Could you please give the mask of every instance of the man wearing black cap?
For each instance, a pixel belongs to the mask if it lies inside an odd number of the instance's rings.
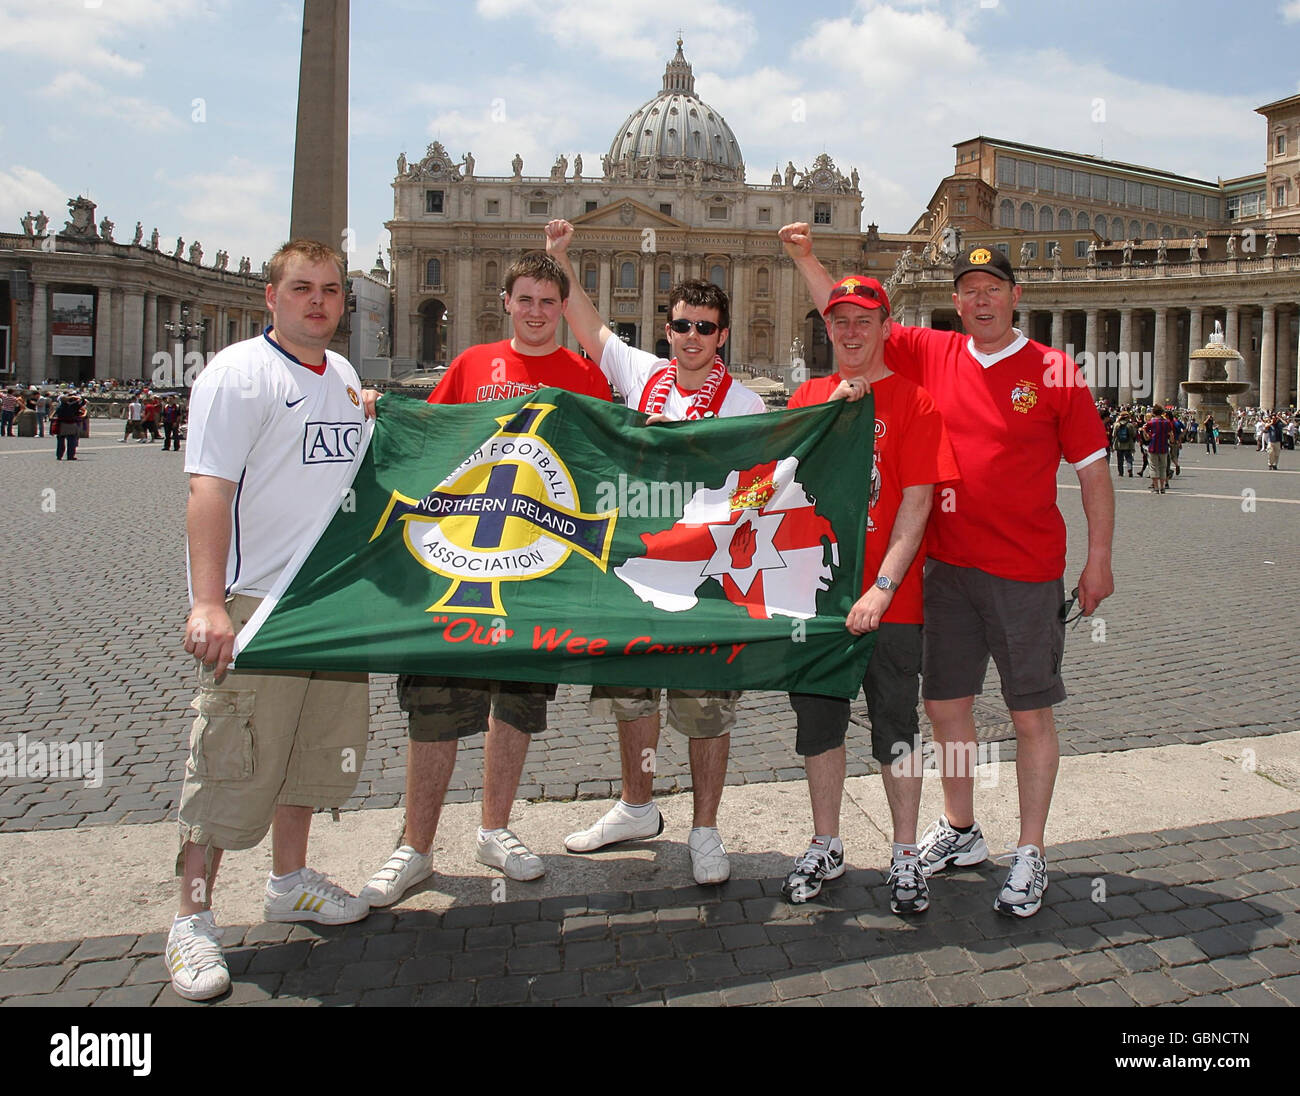
[[[982,862],[989,852],[973,814],[974,695],[981,691],[990,655],[997,664],[1004,698],[1017,733],[1017,771],[1021,826],[1007,879],[994,905],[997,911],[1025,918],[1038,911],[1047,882],[1043,837],[1060,756],[1051,707],[1066,697],[1060,674],[1066,618],[1076,595],[1081,613],[1089,616],[1114,589],[1110,562],[1115,503],[1105,461],[1107,439],[1081,371],[1059,353],[1028,339],[1011,325],[1021,293],[1008,259],[996,249],[975,244],[955,259],[953,301],[965,334],[894,326],[884,352],[887,366],[924,386],[943,413],[960,469],[961,481],[937,495],[930,520],[925,589],[923,693],[942,767],[946,813],[921,838],[921,855],[926,874]],[[1065,525],[1056,504],[1056,470],[1063,456],[1077,470],[1088,527],[1088,557],[1070,601],[1064,599]],[[807,223],[786,225],[779,233],[820,308],[826,305],[833,280],[815,258]]]
[[[836,373],[805,381],[790,398],[790,409],[872,392],[875,442],[869,493],[862,594],[845,619],[846,628],[854,634],[875,633],[875,644],[862,684],[870,716],[873,757],[879,762],[892,820],[891,909],[898,914],[923,913],[930,901],[916,841],[922,782],[916,709],[922,650],[924,536],[936,484],[957,479],[957,466],[942,418],[931,397],[915,383],[893,373],[885,364],[885,348],[891,332],[888,294],[876,279],[851,275],[831,288],[823,313],[835,352]],[[845,867],[839,824],[845,772],[845,740],[851,708],[847,699],[792,693],[789,699],[797,717],[796,752],[805,757],[815,836],[782,887],[790,902],[804,902],[818,894],[824,882],[841,876]]]

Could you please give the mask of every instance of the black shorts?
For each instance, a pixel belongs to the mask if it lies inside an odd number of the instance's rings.
[[[917,705],[922,656],[922,627],[916,624],[881,623],[877,632],[874,648],[862,684],[871,723],[872,755],[883,767],[907,756],[920,744]],[[797,718],[796,752],[802,756],[815,756],[844,744],[850,716],[850,700],[819,695],[791,693],[790,702]]]
[[[924,632],[923,697],[938,701],[965,698],[981,693],[991,654],[1002,681],[1002,695],[1010,712],[1048,708],[1066,698],[1061,672],[1065,628],[1059,614],[1064,598],[1063,581],[1025,582],[1001,578],[975,568],[958,567],[932,559],[927,562],[924,577],[925,628]]]
[[[556,685],[402,674],[398,678],[397,689],[400,706],[408,715],[408,734],[413,741],[430,742],[457,740],[487,729],[489,710],[492,717],[530,735],[545,730],[547,723],[547,704],[556,694]]]

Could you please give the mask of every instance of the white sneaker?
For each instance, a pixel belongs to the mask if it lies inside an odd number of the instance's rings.
[[[322,874],[304,866],[299,882],[282,895],[273,891],[268,880],[264,905],[264,919],[270,922],[310,921],[323,924],[349,924],[363,919],[369,912],[369,904],[366,900],[352,895]]]
[[[510,878],[520,881],[530,881],[540,878],[546,870],[540,857],[531,852],[511,830],[504,829],[487,835],[480,834],[478,839],[477,858],[483,864],[497,868]]]
[[[696,827],[689,832],[688,845],[691,857],[693,873],[696,882],[701,885],[718,884],[726,881],[731,873],[728,856],[717,829],[713,827]]]
[[[189,1000],[205,1000],[224,994],[230,987],[230,977],[220,944],[221,930],[215,926],[214,916],[210,910],[174,922],[169,933],[164,959],[169,971],[173,988],[178,995]]]
[[[1010,859],[1010,866],[1006,880],[995,902],[994,909],[998,912],[1020,917],[1029,917],[1036,913],[1041,906],[1043,896],[1048,885],[1046,862],[1041,850],[1034,845],[1023,845],[999,860]]]
[[[411,888],[433,874],[431,853],[427,855],[420,854],[410,846],[402,845],[396,849],[389,859],[372,877],[356,896],[365,901],[372,907],[386,907],[396,902]]]
[[[569,834],[564,840],[565,847],[571,852],[580,853],[591,852],[614,844],[659,836],[664,830],[664,820],[657,806],[638,816],[629,812],[623,801],[619,800],[610,810],[588,829]]]
[[[989,856],[988,848],[978,823],[974,823],[969,833],[963,834],[954,829],[943,815],[924,832],[918,845],[921,870],[928,876],[941,872],[952,866],[969,867],[984,862]]]

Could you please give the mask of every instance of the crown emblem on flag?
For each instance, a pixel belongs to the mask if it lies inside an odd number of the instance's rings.
[[[773,496],[776,489],[770,476],[733,491],[729,499],[729,507],[732,512],[749,509],[759,509],[767,503]]]

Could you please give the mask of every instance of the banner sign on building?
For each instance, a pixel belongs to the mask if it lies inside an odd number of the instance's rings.
[[[92,357],[93,351],[95,310],[93,296],[88,294],[53,293],[51,312],[52,354],[58,356]]]

